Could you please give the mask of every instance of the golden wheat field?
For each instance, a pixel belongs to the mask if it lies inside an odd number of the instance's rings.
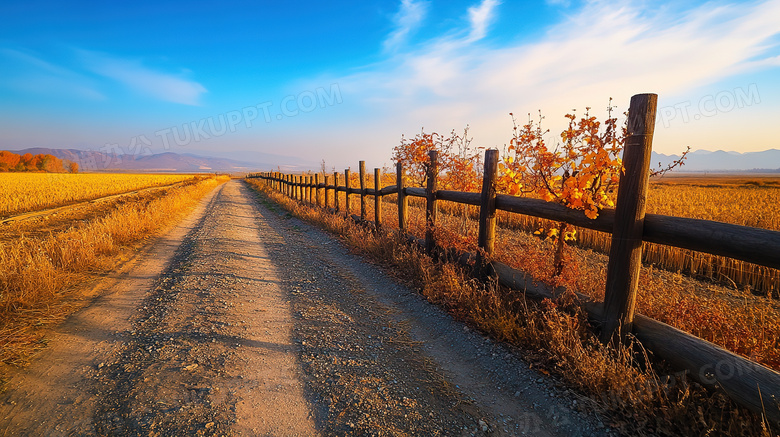
[[[84,199],[83,195],[95,197],[113,192],[183,181],[185,183],[135,193],[78,208],[69,208],[45,219],[26,220],[3,225],[0,241],[0,362],[23,364],[40,344],[44,328],[58,322],[87,302],[89,290],[78,286],[114,268],[131,254],[136,246],[175,223],[196,205],[200,199],[229,178],[225,177],[182,175],[160,175],[92,174],[66,179],[74,183],[70,192],[66,184],[59,187],[59,199]],[[29,175],[12,174],[4,180],[26,181],[46,179],[46,175],[36,174],[37,178],[17,177]],[[27,187],[17,184],[17,193]],[[94,189],[89,191],[90,182]]]
[[[193,175],[128,174],[88,174],[32,173],[0,173],[0,218],[16,214],[64,205],[76,202],[90,200],[101,197],[156,186],[166,185],[186,180],[192,179]]]

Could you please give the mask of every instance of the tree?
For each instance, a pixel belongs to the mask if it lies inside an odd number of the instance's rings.
[[[428,134],[423,131],[410,140],[402,136],[401,143],[393,149],[393,161],[397,163],[401,162],[406,170],[406,174],[412,185],[425,186],[427,182],[427,172],[429,161],[429,151],[439,151],[439,171],[442,176],[439,183],[442,188],[464,191],[473,191],[479,187],[479,174],[481,161],[478,150],[471,146],[471,140],[468,136],[468,125],[464,130],[463,135],[458,135],[453,129],[447,137],[435,132]]]
[[[513,137],[500,165],[499,189],[513,195],[526,195],[562,204],[570,208],[582,210],[590,219],[596,219],[601,208],[614,206],[613,193],[617,187],[623,163],[619,157],[625,140],[625,126],[618,132],[617,119],[612,116],[613,107],[610,100],[607,119],[603,124],[589,114],[590,108],[586,108],[585,114],[578,120],[576,114],[567,114],[568,126],[560,135],[561,141],[553,148],[549,148],[544,138],[547,131],[541,127],[544,117],[540,114],[538,123],[529,118],[528,123],[519,128],[513,115]],[[554,275],[560,275],[564,265],[564,253],[566,241],[575,239],[575,229],[568,229],[566,222],[560,222],[558,227],[549,230],[546,237],[556,239],[555,268]]]
[[[614,108],[609,99],[607,120],[602,123],[589,114],[590,108],[586,108],[585,114],[578,120],[576,114],[567,114],[568,126],[560,135],[561,142],[551,149],[547,146],[544,137],[547,132],[540,127],[544,118],[540,113],[538,123],[529,118],[528,123],[519,128],[512,113],[513,126],[513,136],[501,163],[498,181],[499,189],[510,194],[531,196],[558,203],[573,209],[582,210],[589,219],[596,219],[601,209],[614,206],[614,199],[623,167],[620,156],[625,142],[626,124],[618,129],[617,120],[613,115]],[[563,222],[557,226],[547,231],[547,237],[555,240],[556,244],[554,276],[560,275],[564,267],[564,253],[567,241],[575,241],[576,231]],[[679,159],[665,168],[660,168],[651,172],[651,176],[661,175],[683,164],[690,147]]]
[[[79,167],[78,163],[74,162],[70,162],[69,165],[69,169],[70,173],[78,173]]]

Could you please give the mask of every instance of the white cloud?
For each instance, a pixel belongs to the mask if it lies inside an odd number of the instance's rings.
[[[510,136],[511,123],[507,113],[521,114],[542,109],[553,131],[564,114],[574,108],[595,107],[594,112],[603,110],[609,97],[614,97],[619,111],[625,111],[631,95],[644,92],[659,93],[659,105],[676,103],[695,89],[761,68],[765,69],[777,64],[777,46],[771,44],[779,34],[780,0],[745,4],[705,4],[681,12],[662,7],[643,9],[642,3],[589,1],[577,12],[554,26],[539,41],[495,48],[474,45],[472,39],[454,39],[451,33],[422,45],[416,50],[395,54],[385,62],[370,67],[369,71],[335,79],[339,83],[347,101],[360,101],[361,118],[374,117],[376,122],[363,122],[367,130],[384,132],[386,144],[404,133],[415,133],[420,126],[443,131],[471,124],[476,144],[483,146],[502,146]],[[485,28],[472,24],[472,35],[479,36]],[[492,10],[485,1],[476,9]],[[488,23],[489,19],[472,19],[472,23]],[[710,137],[717,138],[718,132],[707,132]]]
[[[93,72],[117,81],[134,90],[164,101],[188,105],[198,105],[201,95],[207,92],[206,88],[197,82],[189,80],[179,75],[156,71],[144,66],[140,61],[116,58],[100,53],[84,50],[77,50],[86,68]]]
[[[401,46],[406,40],[408,36],[424,19],[427,13],[429,3],[425,1],[402,0],[399,10],[395,15],[393,19],[394,25],[394,29],[384,42],[384,46],[385,50],[390,51],[394,50]]]
[[[3,68],[4,73],[0,73],[1,83],[6,87],[27,93],[46,95],[57,95],[92,100],[102,100],[106,97],[97,90],[91,80],[76,72],[44,60],[36,55],[17,50],[6,48],[0,48],[0,55],[11,64]]]
[[[471,28],[470,34],[468,39],[471,41],[482,39],[486,35],[487,29],[494,17],[494,11],[497,6],[500,5],[500,1],[496,0],[483,0],[479,6],[469,8],[468,11]]]

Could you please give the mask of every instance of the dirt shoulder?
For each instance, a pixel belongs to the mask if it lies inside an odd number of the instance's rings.
[[[530,370],[517,353],[472,332],[406,288],[355,256],[328,235],[294,218],[258,196],[238,180],[220,186],[186,221],[172,231],[120,273],[100,283],[108,291],[51,334],[48,348],[28,368],[14,370],[0,398],[0,435],[485,435],[605,435],[596,418],[584,417],[570,408],[575,399],[553,387],[555,382]]]

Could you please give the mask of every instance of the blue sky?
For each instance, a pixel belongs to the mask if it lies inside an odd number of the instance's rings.
[[[391,151],[402,135],[413,136],[421,130],[445,132],[469,126],[474,146],[502,148],[512,135],[511,111],[522,121],[541,110],[552,133],[561,130],[566,112],[587,107],[601,117],[610,97],[622,113],[633,93],[654,92],[660,95],[654,150],[668,154],[691,148],[748,152],[780,147],[775,127],[780,110],[780,0],[750,2],[518,1],[478,0],[471,1],[245,2],[103,2],[29,1],[0,3],[0,150],[33,147],[75,148],[139,154],[169,151],[255,160],[266,154],[284,155],[343,169],[365,158],[369,167],[390,164]]]

